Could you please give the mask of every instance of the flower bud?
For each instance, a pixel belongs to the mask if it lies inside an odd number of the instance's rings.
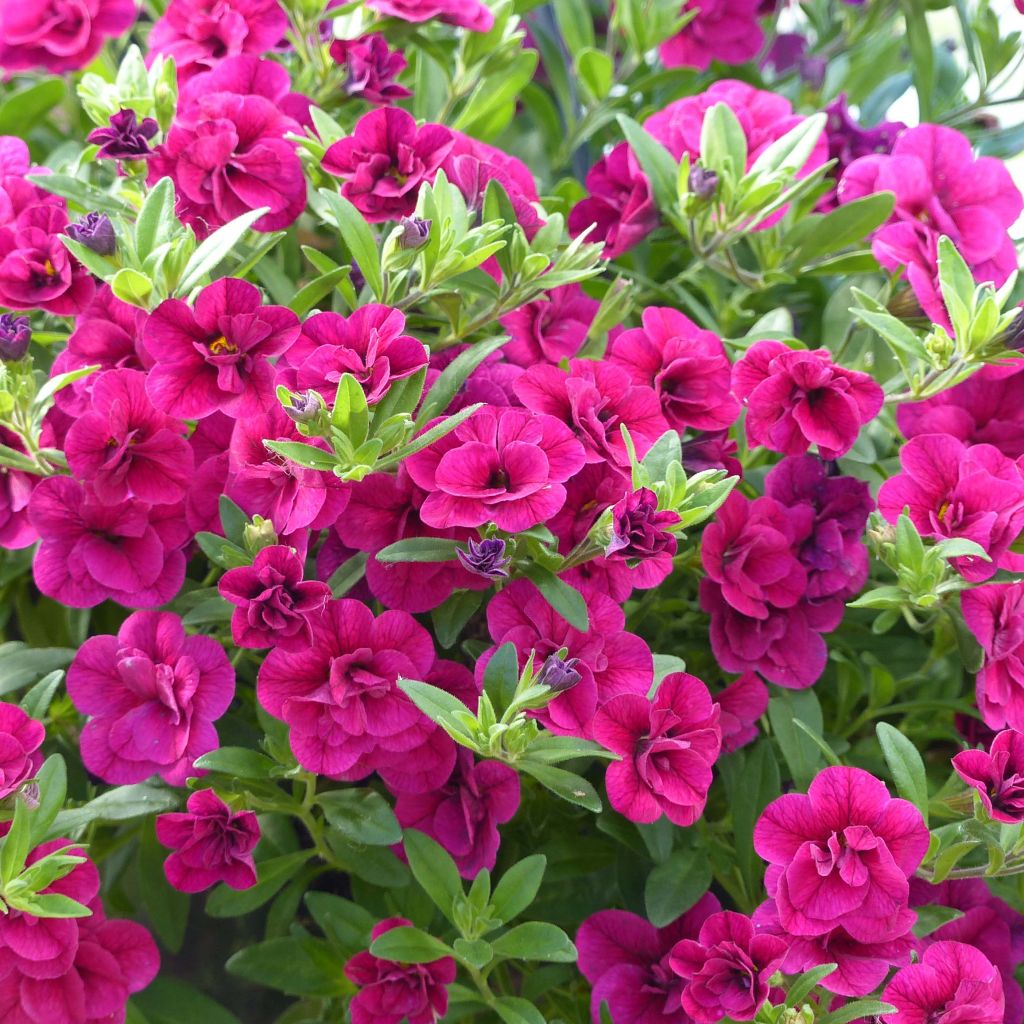
[[[457,550],[458,559],[466,570],[489,579],[508,578],[508,567],[512,560],[506,556],[506,542],[498,537],[479,541],[469,539],[468,544],[468,551]]]
[[[22,360],[27,352],[31,337],[31,330],[28,317],[5,313],[0,316],[0,362],[12,362]]]
[[[997,344],[1008,350],[1017,351],[1024,351],[1024,309],[1019,310],[1011,324],[996,338]]]
[[[108,127],[96,129],[89,134],[88,141],[100,147],[97,157],[101,158],[123,160],[142,160],[150,156],[152,152],[149,142],[160,130],[157,121],[152,118],[146,118],[139,122],[135,111],[131,109],[121,109],[111,117]]]
[[[81,220],[68,226],[65,233],[72,239],[101,256],[110,256],[116,251],[116,237],[111,220],[105,215],[95,211],[89,213]]]
[[[398,240],[399,247],[408,250],[413,250],[421,248],[426,245],[429,239],[431,224],[431,220],[415,217],[403,217],[399,223],[402,230]]]
[[[551,691],[557,693],[565,692],[575,686],[581,680],[581,675],[574,667],[580,659],[572,658],[563,661],[557,654],[551,654],[545,661],[535,680],[535,685],[545,686]]]
[[[689,172],[688,181],[689,191],[698,198],[706,200],[712,198],[717,190],[718,182],[718,175],[714,170],[706,169],[696,164]]]
[[[285,414],[296,423],[309,424],[316,420],[325,406],[317,391],[309,390],[302,394],[293,394],[290,399],[291,404],[284,407]]]
[[[243,542],[248,552],[254,555],[263,549],[278,544],[278,538],[272,522],[256,514],[250,523],[246,524],[243,529]]]

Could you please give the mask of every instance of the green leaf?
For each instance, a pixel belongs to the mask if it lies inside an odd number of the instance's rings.
[[[948,923],[964,916],[964,911],[949,907],[933,904],[926,904],[914,908],[918,918],[913,928],[913,934],[918,938],[924,938]]]
[[[467,707],[455,696],[442,689],[418,680],[409,680],[398,678],[398,686],[427,717],[444,728],[451,734],[464,738],[466,745],[473,745],[474,737],[462,720],[463,716],[470,714]]]
[[[218,508],[220,521],[226,538],[233,543],[240,546],[244,544],[244,529],[249,521],[248,515],[231,499],[226,495],[221,494],[218,500]]]
[[[329,998],[337,997],[349,990],[343,972],[344,963],[326,942],[305,936],[273,939],[241,950],[232,956],[224,967],[228,973],[257,984],[276,989],[290,995]],[[197,1017],[190,1024],[207,1024],[206,1018]]]
[[[318,276],[301,288],[288,305],[298,316],[303,317],[313,309],[323,298],[331,293],[341,281],[348,279],[350,272],[350,267],[336,267]]]
[[[45,676],[27,691],[20,703],[21,707],[29,717],[42,721],[46,715],[55,694],[64,678],[64,670],[56,670]]]
[[[297,851],[257,863],[257,883],[249,888],[238,890],[223,884],[218,885],[207,898],[204,910],[208,916],[216,918],[236,917],[251,912],[269,901],[310,859],[311,851]]]
[[[545,787],[562,799],[596,813],[600,812],[602,808],[601,801],[593,787],[585,778],[563,769],[525,759],[519,762],[520,769],[533,777]]]
[[[556,962],[575,962],[577,955],[576,948],[566,933],[560,928],[552,924],[541,922],[529,922],[513,927],[507,932],[492,940],[492,946],[496,956],[520,960]]]
[[[174,809],[178,804],[179,796],[174,790],[147,783],[112,788],[81,807],[65,810],[57,815],[49,834],[66,836],[76,832],[94,821],[119,822],[127,821]]]
[[[452,647],[457,641],[469,620],[481,606],[484,595],[479,591],[460,590],[453,592],[449,598],[431,612],[431,617],[436,641],[445,649]]]
[[[315,891],[306,893],[305,902],[314,919],[329,941],[336,945],[348,956],[370,946],[372,927],[377,923],[376,917],[354,902],[330,893]]]
[[[888,723],[880,722],[876,727],[876,734],[897,789],[900,796],[914,804],[920,810],[926,825],[928,821],[928,789],[927,778],[922,758],[912,741]]]
[[[645,905],[648,918],[655,927],[664,927],[695,905],[707,891],[712,879],[712,867],[705,850],[697,847],[674,851],[668,859],[654,868],[647,877],[644,893]]]
[[[474,967],[479,969],[490,963],[493,958],[493,950],[489,942],[481,939],[473,940],[458,938],[453,943],[455,953],[460,959],[468,962]]]
[[[243,214],[214,231],[203,242],[199,244],[186,265],[175,291],[177,296],[186,296],[227,257],[256,221],[270,211],[267,206]]]
[[[593,48],[587,48],[577,53],[575,60],[578,75],[583,84],[594,98],[602,100],[607,96],[613,82],[614,72],[614,66],[612,58],[606,52]],[[587,23],[591,24],[589,12],[587,16]]]
[[[351,373],[343,373],[340,377],[332,409],[331,418],[332,425],[348,438],[354,448],[358,448],[367,439],[370,420],[368,406],[363,388]]]
[[[402,831],[393,811],[383,796],[371,789],[362,787],[326,791],[318,795],[317,802],[322,808],[329,825],[343,834],[352,842],[373,846],[390,846],[402,841]]]
[[[242,1024],[236,1016],[205,995],[185,983],[166,975],[161,975],[144,990],[132,997],[145,1014],[148,1024]]]
[[[45,191],[62,197],[77,205],[84,212],[98,211],[113,216],[127,216],[133,213],[132,207],[124,201],[105,191],[69,175],[35,171],[27,175],[28,180]]]
[[[135,245],[139,259],[144,260],[158,247],[171,239],[174,232],[180,225],[175,214],[175,194],[173,180],[169,177],[164,177],[151,187],[139,212],[134,231]]]
[[[501,996],[494,1002],[494,1010],[505,1024],[547,1024],[543,1014],[530,1002],[524,998],[513,996]]]
[[[476,369],[491,355],[509,341],[507,335],[483,340],[474,343],[451,362],[434,382],[424,399],[414,425],[418,430],[435,417],[443,414],[462,385],[472,372]]]
[[[547,862],[545,855],[536,854],[527,857],[515,864],[504,873],[494,889],[490,902],[494,917],[504,923],[511,921],[526,909],[534,900],[542,882]]]
[[[580,592],[545,568],[536,563],[532,563],[525,570],[525,574],[531,581],[552,608],[573,627],[581,632],[588,632],[590,627],[586,601]]]
[[[338,464],[337,458],[334,454],[316,446],[299,442],[264,440],[264,447],[304,467],[324,471],[330,471]]]
[[[16,799],[14,805],[14,815],[11,827],[6,836],[0,840],[0,881],[5,885],[14,880],[24,868],[26,858],[31,848],[32,828],[30,818],[31,814],[24,800]]]
[[[810,993],[822,980],[835,972],[838,968],[838,964],[834,963],[820,965],[803,973],[788,986],[787,997],[784,1005],[788,1008],[793,1007],[799,1007]]]
[[[369,557],[367,552],[357,552],[347,559],[331,576],[327,582],[335,599],[343,596],[363,578]]]
[[[378,300],[383,298],[383,285],[379,251],[371,229],[362,215],[351,202],[330,189],[322,189],[318,192],[326,204],[352,257],[356,262],[373,294]]]
[[[449,854],[435,841],[423,833],[415,830],[405,830],[403,844],[410,868],[415,879],[435,904],[449,920],[453,920],[455,902],[463,897],[464,893],[457,867]]]
[[[514,698],[520,675],[517,649],[513,643],[503,643],[494,653],[485,667],[483,677],[483,687],[498,714],[502,714]]]
[[[927,20],[927,5],[925,0],[901,0],[900,5],[903,11],[906,28],[906,35],[910,51],[910,65],[919,106],[919,114],[921,121],[931,120],[931,114],[934,85],[934,51]]]
[[[191,905],[189,896],[173,888],[166,879],[164,864],[168,852],[156,839],[154,829],[150,825],[143,830],[140,842],[138,862],[140,882],[139,890],[142,907],[161,944],[172,953],[179,952],[183,943]]]
[[[48,112],[59,104],[65,95],[65,85],[62,78],[53,77],[44,79],[8,95],[0,108],[0,135],[19,136],[27,137],[30,131],[37,126]]]
[[[257,780],[270,778],[276,764],[267,756],[249,748],[235,747],[221,747],[201,756],[195,762],[195,767],[202,770],[215,772],[243,779]]]
[[[453,954],[453,950],[444,943],[425,932],[410,926],[402,926],[390,930],[378,936],[370,946],[370,954],[385,960],[401,963],[429,963]]]
[[[389,545],[377,552],[375,556],[378,561],[388,563],[404,562],[437,563],[456,560],[459,545],[454,541],[429,537],[409,538]]]
[[[781,170],[798,171],[804,166],[811,155],[825,127],[827,116],[823,113],[817,113],[802,120],[788,132],[763,150],[754,161],[749,170],[749,175],[762,174],[771,174]]]
[[[768,710],[769,720],[797,788],[805,791],[822,766],[820,749],[806,733],[796,728],[792,721],[799,718],[819,735],[823,728],[822,712],[817,698],[811,690],[799,691],[785,691],[770,700]]]
[[[389,468],[394,465],[424,449],[454,430],[473,415],[476,411],[482,407],[483,403],[474,403],[443,419],[432,427],[419,434],[406,444],[398,453],[381,460],[377,464],[378,470]]]
[[[9,896],[8,901],[12,907],[40,918],[81,918],[91,916],[92,912],[88,907],[60,893],[35,893],[13,897]]]
[[[700,158],[702,166],[721,172],[730,172],[737,181],[744,176],[748,155],[746,136],[733,110],[725,102],[717,102],[708,109],[702,122],[700,140]]]
[[[40,794],[39,803],[32,816],[32,845],[35,846],[44,840],[49,833],[50,827],[65,803],[67,787],[67,771],[64,759],[60,754],[52,754],[45,761],[36,775],[36,779]]]
[[[824,216],[807,217],[787,238],[787,242],[797,245],[796,251],[787,260],[787,266],[802,267],[811,261],[862,241],[888,219],[894,206],[895,196],[890,192],[878,192],[840,206]]]
[[[895,1013],[896,1009],[893,1005],[876,1000],[858,1000],[848,1003],[839,1009],[822,1017],[818,1018],[820,1024],[848,1024],[848,1022],[860,1021],[871,1018],[879,1018],[884,1015]]]
[[[654,197],[658,208],[664,211],[674,210],[677,204],[677,191],[678,163],[666,149],[635,121],[624,115],[618,115],[617,120],[633,152],[651,183]]]
[[[64,648],[31,648],[20,642],[12,641],[0,645],[0,696],[35,682],[42,677],[57,669],[64,668],[69,664],[75,653],[74,649]]]

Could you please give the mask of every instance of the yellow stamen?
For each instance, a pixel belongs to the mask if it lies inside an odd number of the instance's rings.
[[[229,354],[236,353],[238,350],[235,344],[227,340],[224,336],[220,336],[213,341],[209,343],[208,348],[212,354]]]

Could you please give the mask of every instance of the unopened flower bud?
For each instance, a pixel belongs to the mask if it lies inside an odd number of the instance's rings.
[[[153,118],[145,118],[139,123],[135,110],[130,109],[121,109],[110,118],[109,126],[95,129],[88,137],[88,141],[100,147],[97,157],[102,158],[124,160],[140,160],[149,157],[152,153],[150,142],[160,130],[157,121]]]
[[[1020,309],[1012,322],[997,338],[997,343],[1008,350],[1019,351],[1024,350],[1024,309]]]
[[[243,529],[243,542],[248,552],[255,554],[264,548],[278,544],[278,537],[273,525],[272,521],[256,515],[251,522],[246,524]]]
[[[408,250],[413,250],[421,248],[428,243],[431,227],[431,220],[414,217],[403,217],[400,222],[402,232],[398,240],[399,247]]]
[[[68,226],[65,233],[72,239],[101,256],[110,256],[116,251],[116,237],[112,223],[106,215],[98,212],[90,212],[81,220]]]
[[[457,556],[465,570],[489,579],[507,578],[511,559],[506,556],[506,542],[498,537],[479,541],[470,539],[467,543],[468,551],[457,550]]]
[[[27,352],[31,337],[29,317],[6,313],[0,316],[0,362],[14,362],[23,359]]]
[[[565,692],[575,686],[581,680],[581,675],[574,667],[580,659],[572,658],[563,661],[558,655],[552,654],[545,661],[535,680],[536,685],[545,686],[551,691],[557,693]]]
[[[691,168],[688,178],[688,187],[690,192],[701,199],[709,199],[714,196],[718,185],[718,174],[714,171],[697,165]]]
[[[40,788],[38,784],[34,782],[24,786],[20,792],[19,796],[29,810],[35,810],[39,807],[41,796]]]
[[[297,423],[308,424],[316,420],[320,413],[325,407],[318,393],[311,389],[302,394],[291,396],[291,404],[284,407],[284,411],[288,417]]]

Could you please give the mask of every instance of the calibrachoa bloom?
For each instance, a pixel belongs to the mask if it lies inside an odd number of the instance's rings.
[[[612,509],[612,537],[605,549],[605,557],[625,560],[632,565],[657,563],[658,581],[671,571],[671,559],[677,548],[676,538],[666,529],[680,522],[679,514],[671,510],[658,511],[658,499],[654,492],[646,487],[625,495]]]
[[[933,1021],[969,1021],[973,1024],[1004,1024],[1004,996],[999,972],[985,956],[974,947],[958,942],[937,942],[925,950],[920,963],[905,967],[898,972],[882,993],[882,999],[896,1007],[896,1012],[882,1015],[881,1020],[887,1024],[929,1024]]]
[[[635,822],[653,822],[663,814],[676,825],[689,826],[701,815],[712,779],[712,766],[722,746],[718,710],[702,680],[684,673],[673,673],[660,683],[652,703],[638,694],[624,694],[611,698],[598,710],[593,727],[594,739],[623,758],[607,767],[606,784],[611,806]]]
[[[144,328],[144,347],[155,364],[147,377],[147,389],[156,408],[183,418],[202,418],[219,410],[232,414],[256,411],[272,394],[273,369],[268,358],[282,353],[298,338],[300,327],[297,316],[285,307],[262,304],[260,292],[254,285],[240,279],[228,278],[216,281],[200,291],[193,309],[179,299],[164,300],[150,316]]]
[[[834,459],[844,455],[854,444],[862,426],[876,416],[883,404],[883,390],[869,374],[840,367],[832,361],[828,350],[792,350],[779,341],[764,340],[754,344],[733,368],[732,383],[734,392],[747,408],[746,428],[748,441],[788,455],[801,455],[815,444],[823,458]]]
[[[659,54],[667,67],[689,67],[706,70],[713,60],[726,64],[742,64],[756,56],[764,42],[764,35],[758,20],[760,13],[761,0],[688,0],[683,5],[684,14],[696,9],[696,14],[680,32],[661,45]]]
[[[332,58],[346,69],[346,78],[343,88],[348,95],[375,104],[388,104],[410,96],[412,92],[396,83],[397,76],[405,69],[407,62],[401,50],[391,50],[384,35],[373,33],[353,40],[336,40],[331,44],[330,53]]]
[[[293,549],[278,544],[261,549],[256,555],[252,565],[233,568],[223,575],[217,585],[221,595],[235,607],[231,621],[232,639],[241,648],[265,648],[276,647],[286,650],[299,650],[308,647],[312,640],[311,620],[321,612],[330,596],[330,587],[318,581],[303,581],[303,564]]]
[[[0,702],[0,799],[6,798],[17,791],[40,767],[43,759],[39,749],[45,737],[44,726],[15,704]]]
[[[90,916],[65,918],[40,917],[10,908],[0,919],[0,1014],[6,1024],[103,1024],[124,1019],[129,996],[147,987],[157,973],[161,959],[149,931],[132,921],[107,919],[99,894],[100,876],[94,864],[66,839],[51,839],[29,852],[26,863],[30,866],[61,849],[84,858],[71,872],[42,889],[41,894],[72,899],[90,910]]]
[[[566,499],[563,483],[582,467],[587,456],[571,430],[555,417],[520,409],[484,407],[442,438],[407,460],[405,465],[413,482],[429,493],[418,511],[423,522],[435,528],[474,527],[493,521],[499,528],[513,532],[531,527],[557,513]]]
[[[460,26],[474,32],[488,32],[493,27],[494,21],[493,15],[487,6],[479,0],[472,0],[462,3],[457,0],[368,0],[367,6],[381,14],[409,22],[418,23],[434,19],[450,24]]]
[[[956,772],[967,785],[977,791],[988,813],[994,820],[1009,823],[1024,821],[1024,734],[1007,729],[997,735],[987,752],[982,750],[964,750],[953,757],[952,763]]]
[[[150,141],[159,133],[159,123],[153,118],[145,118],[140,122],[135,111],[130,109],[121,109],[111,117],[108,127],[95,129],[88,136],[89,142],[100,147],[96,158],[123,160],[136,160],[148,157],[152,152]]]
[[[702,925],[697,939],[683,939],[673,947],[670,956],[671,969],[686,981],[682,996],[682,1007],[696,1023],[713,1024],[725,1017],[735,1020],[752,1020],[769,996],[771,976],[783,965],[788,945],[781,937],[768,934],[756,934],[754,924],[744,915],[732,912],[721,912],[712,915]]]
[[[157,773],[172,785],[183,785],[196,758],[218,747],[218,737],[213,723],[226,712],[235,691],[235,673],[221,645],[211,637],[186,635],[180,619],[171,612],[140,611],[127,618],[116,635],[91,636],[78,651],[68,671],[68,693],[78,710],[89,717],[81,736],[81,754],[88,769],[108,782],[119,784],[139,782]]]
[[[47,0],[29,4],[14,0],[0,0],[0,67],[7,72],[41,69],[56,74],[86,67],[98,53],[107,39],[123,35],[131,28],[138,14],[138,6],[134,0]]]
[[[38,539],[38,535],[29,518],[28,507],[32,492],[39,479],[35,474],[24,472],[4,466],[0,471],[0,549],[15,550],[28,547]],[[0,444],[19,452],[24,452],[24,444],[13,432],[0,425]]]
[[[767,710],[769,695],[767,687],[754,672],[748,671],[724,689],[713,696],[720,709],[720,724],[722,735],[722,749],[724,753],[730,753],[755,740],[759,734],[757,721]]]
[[[754,828],[754,849],[769,864],[766,875],[767,892],[774,899],[783,928],[797,936],[820,936],[841,925],[853,939],[864,942],[883,942],[903,936],[913,924],[914,915],[909,908],[909,880],[926,853],[930,836],[919,811],[905,800],[891,798],[884,784],[860,768],[828,767],[813,780],[807,794],[786,794],[768,805]]]
[[[248,811],[233,812],[212,789],[195,791],[187,800],[187,812],[161,814],[156,821],[156,835],[161,844],[173,850],[164,863],[165,873],[170,884],[179,891],[189,893],[200,892],[221,881],[233,889],[248,889],[257,883],[257,872],[252,853],[260,838],[260,828],[255,813]]]
[[[370,112],[358,121],[352,134],[332,144],[324,155],[322,166],[326,172],[342,179],[341,192],[371,223],[397,219],[414,213],[419,186],[424,182],[431,182],[454,143],[454,135],[440,124],[426,124],[418,127],[412,115],[398,108],[387,107]]]
[[[912,438],[900,451],[901,472],[883,482],[878,494],[878,507],[885,518],[894,523],[906,507],[920,534],[940,538],[961,537],[979,544],[989,556],[989,562],[972,555],[954,559],[953,563],[968,580],[977,581],[991,577],[1024,526],[1024,476],[1019,465],[991,446],[985,444],[967,445],[953,437],[941,434],[923,434]]]
[[[432,1024],[446,1013],[448,1005],[448,987],[456,978],[456,963],[450,956],[423,963],[401,964],[376,957],[368,951],[361,951],[351,958],[345,966],[345,976],[359,989],[349,1005],[353,1024],[398,1024],[406,1020],[411,1024]],[[374,926],[370,939],[374,940],[393,929],[411,925],[408,920],[396,917],[381,921]]]
[[[576,936],[580,971],[592,986],[591,1011],[594,1024],[601,1024],[600,1007],[606,1002],[615,1024],[677,1024],[681,1020],[683,981],[671,968],[670,953],[678,942],[697,938],[705,921],[720,910],[719,901],[708,892],[689,910],[666,927],[657,928],[633,913],[617,910],[600,911],[584,920]]]
[[[700,329],[687,317],[674,309],[648,306],[642,313],[643,327],[622,332],[612,342],[608,351],[608,360],[625,368],[635,383],[653,387],[658,395],[666,421],[674,429],[715,430],[729,427],[739,415],[740,406],[731,393],[731,367],[720,339],[712,332]]]
[[[1024,732],[1024,586],[1017,584],[990,584],[965,591],[961,599],[965,623],[983,648],[984,660],[977,677],[977,703],[985,722],[990,728],[999,729],[1007,725],[1014,730]]]
[[[547,292],[535,301],[521,306],[501,319],[501,324],[509,332],[510,340],[501,350],[501,355],[512,363],[527,367],[541,361],[557,364],[560,360],[574,357],[583,346],[599,304],[587,296],[578,285],[565,285]]]
[[[496,761],[476,761],[467,749],[459,748],[454,773],[443,786],[425,793],[400,793],[395,804],[395,814],[404,829],[416,829],[436,839],[453,857],[463,878],[472,879],[483,869],[493,870],[500,841],[497,825],[510,821],[518,810],[520,799],[519,776],[513,768]]]

